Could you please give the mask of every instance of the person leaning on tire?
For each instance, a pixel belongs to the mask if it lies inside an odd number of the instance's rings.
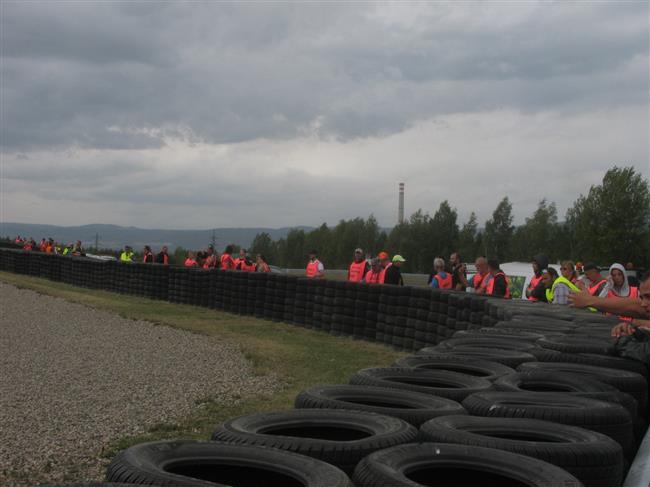
[[[609,299],[591,295],[589,291],[574,292],[570,294],[569,299],[573,307],[580,308],[592,307],[602,312],[632,317],[632,321],[620,323],[612,329],[612,336],[617,337],[633,334],[637,330],[644,330],[650,334],[650,270],[641,279],[636,298],[625,298]]]
[[[568,279],[563,276],[558,276],[556,271],[552,268],[543,270],[543,281],[546,287],[546,297],[549,304],[556,304],[565,305],[569,304],[568,298],[571,291],[576,292],[580,291],[580,289]]]

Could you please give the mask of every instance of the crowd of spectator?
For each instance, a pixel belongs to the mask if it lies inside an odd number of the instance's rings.
[[[549,259],[542,254],[531,258],[532,275],[525,290],[525,298],[531,301],[548,303],[554,305],[570,305],[617,316],[622,322],[613,329],[612,334],[617,337],[642,333],[647,335],[650,343],[650,271],[639,279],[633,270],[632,263],[623,264],[615,263],[608,268],[606,273],[593,262],[583,263],[566,260],[561,262],[559,274],[549,263]],[[469,279],[466,265],[457,251],[450,255],[448,265],[441,256],[434,259],[432,273],[428,276],[427,285],[433,288],[455,290],[508,299],[511,295],[509,279],[501,269],[498,261],[480,256],[474,262],[475,272]],[[347,275],[347,280],[360,283],[391,285],[405,285],[400,267],[407,260],[399,254],[391,258],[385,250],[374,256],[367,256],[361,248],[356,248]],[[203,251],[189,251],[182,265],[196,268],[233,270],[245,272],[271,272],[271,268],[263,255],[257,254],[254,259],[246,249],[239,249],[238,255],[234,257],[234,245],[228,245],[220,255],[212,245],[208,245]],[[51,238],[43,238],[38,242],[18,236],[13,242],[25,250],[64,255],[83,256],[85,252],[80,241],[67,244],[56,242]],[[167,247],[163,246],[156,254],[149,245],[144,245],[141,263],[170,265],[170,258]],[[309,278],[320,279],[325,277],[325,268],[314,249],[309,254],[304,275]],[[125,246],[119,256],[119,260],[126,263],[135,262],[136,255],[130,246]]]

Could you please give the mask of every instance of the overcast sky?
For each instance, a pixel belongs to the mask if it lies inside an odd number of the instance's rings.
[[[630,165],[649,178],[650,11],[648,1],[630,2],[349,3],[87,2],[15,2],[1,0],[2,142],[0,221],[61,224],[111,223],[152,228],[192,228],[313,225],[374,214],[382,225],[393,226],[397,217],[397,182],[406,182],[406,215],[420,208],[433,213],[444,198],[457,208],[461,223],[475,210],[482,225],[504,195],[512,200],[517,224],[525,220],[544,196],[557,203],[561,219],[577,196],[600,182],[608,167]]]

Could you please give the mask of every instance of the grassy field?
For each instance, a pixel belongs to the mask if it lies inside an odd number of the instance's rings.
[[[111,458],[118,450],[140,442],[176,438],[208,439],[215,424],[231,417],[254,412],[291,408],[298,392],[314,384],[346,383],[350,375],[361,368],[388,365],[403,354],[384,346],[330,335],[286,324],[280,324],[193,306],[181,305],[77,287],[28,276],[0,272],[0,280],[24,288],[118,314],[127,318],[144,320],[222,339],[238,346],[253,365],[256,375],[274,374],[284,385],[281,390],[270,397],[255,395],[243,397],[234,406],[224,407],[211,400],[206,390],[206,399],[191,415],[172,424],[158,424],[142,436],[124,438],[104,448],[103,455]]]

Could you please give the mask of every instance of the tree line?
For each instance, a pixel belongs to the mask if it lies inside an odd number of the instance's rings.
[[[476,214],[472,212],[468,220],[459,226],[457,211],[447,200],[441,202],[433,216],[419,209],[407,220],[388,231],[381,229],[374,216],[341,221],[331,228],[325,223],[313,230],[292,229],[285,238],[273,240],[268,233],[258,233],[251,245],[250,252],[264,254],[270,264],[290,268],[304,268],[308,252],[313,249],[318,249],[320,258],[328,268],[347,268],[355,248],[360,247],[369,255],[374,255],[383,250],[404,256],[407,260],[404,266],[406,272],[430,272],[434,258],[440,256],[447,259],[453,251],[459,251],[465,261],[471,261],[480,254],[501,261],[529,261],[534,254],[545,253],[553,262],[563,259],[578,261],[593,261],[601,265],[607,265],[613,262],[632,262],[638,267],[650,267],[650,187],[647,180],[630,167],[614,167],[605,174],[601,184],[592,186],[586,195],[580,195],[566,213],[564,221],[559,221],[555,203],[542,198],[533,214],[520,226],[513,225],[513,207],[507,195],[500,201],[489,219],[480,228]]]

